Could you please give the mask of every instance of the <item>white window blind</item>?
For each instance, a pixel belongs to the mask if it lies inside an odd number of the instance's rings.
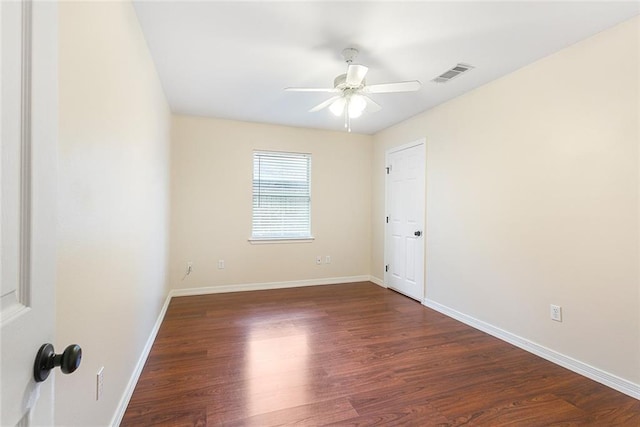
[[[310,209],[310,180],[311,158],[309,154],[255,151],[253,157],[253,216],[252,239],[286,239],[311,238]]]

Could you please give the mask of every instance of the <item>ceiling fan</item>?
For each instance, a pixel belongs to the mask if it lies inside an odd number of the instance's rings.
[[[382,107],[366,95],[371,94],[418,91],[422,84],[417,80],[367,85],[365,79],[369,67],[352,63],[358,54],[358,50],[354,48],[347,48],[342,51],[342,55],[348,65],[347,72],[336,77],[333,88],[299,88],[293,87],[285,88],[285,91],[310,92],[322,92],[335,93],[336,95],[311,108],[308,112],[317,112],[327,107],[336,116],[344,115],[346,128],[351,131],[350,120],[358,117],[366,110],[372,112],[379,111]]]

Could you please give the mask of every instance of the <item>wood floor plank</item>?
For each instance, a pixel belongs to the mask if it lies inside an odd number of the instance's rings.
[[[281,426],[304,425],[311,426],[335,423],[344,425],[347,420],[359,416],[347,399],[342,398],[325,401],[315,402],[310,404],[298,406],[277,411],[269,412],[231,422],[225,423],[228,427],[239,426],[252,426],[259,427],[276,425]]]
[[[640,426],[640,402],[447,317],[398,294],[368,282],[349,284],[173,298],[123,419],[121,426],[208,426],[337,425],[366,426],[379,425],[452,426],[465,425],[488,426],[505,425],[528,426]]]

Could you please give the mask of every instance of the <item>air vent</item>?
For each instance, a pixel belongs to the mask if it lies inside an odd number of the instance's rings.
[[[438,83],[443,83],[447,82],[464,73],[475,67],[467,64],[457,64],[457,65],[443,73],[431,81]]]

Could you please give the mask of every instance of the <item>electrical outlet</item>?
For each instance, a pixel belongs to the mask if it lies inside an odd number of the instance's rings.
[[[96,400],[100,400],[101,399],[103,394],[104,378],[104,367],[101,367],[98,371],[96,375]]]
[[[331,262],[331,256],[329,255],[328,254],[325,258],[325,264],[330,264]]]
[[[218,260],[218,269],[224,269],[225,267],[225,261],[223,260]]]
[[[316,264],[318,265],[322,264],[322,258],[321,256],[317,256],[316,259]]]
[[[551,304],[550,307],[550,315],[551,319],[560,322],[562,322],[562,307],[560,306]]]
[[[187,261],[187,273],[185,274],[190,275],[193,270],[193,262],[189,261],[188,263]]]

